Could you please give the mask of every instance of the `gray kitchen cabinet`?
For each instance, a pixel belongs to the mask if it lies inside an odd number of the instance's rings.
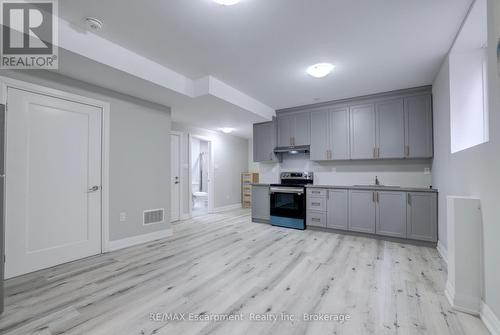
[[[437,242],[437,193],[409,192],[407,194],[407,233],[406,238],[411,239],[420,240],[433,242]]]
[[[329,109],[324,110],[311,112],[311,129],[310,158],[311,160],[316,161],[329,160],[330,141],[329,114]]]
[[[295,115],[294,120],[294,132],[293,137],[295,146],[310,145],[310,112],[303,112]]]
[[[314,161],[337,160],[345,160],[349,159],[349,112],[347,107],[342,108],[326,109],[311,112],[311,136],[310,159]]]
[[[308,211],[306,217],[306,222],[307,226],[317,227],[326,228],[327,223],[327,217],[325,212],[320,212]]]
[[[259,123],[253,125],[253,162],[269,162],[278,161],[277,157],[274,153],[274,149],[277,145],[276,132],[276,122],[270,121],[271,122]]]
[[[297,112],[299,113],[294,113],[282,115],[279,115],[277,122],[278,122],[278,146],[282,147],[285,146],[295,146],[310,145],[311,138],[310,137],[310,112]]]
[[[375,233],[375,196],[375,192],[364,190],[349,190],[349,230],[351,231],[367,233]]]
[[[269,186],[265,185],[261,186],[253,185],[252,188],[252,221],[261,222],[270,222],[270,203]]]
[[[375,124],[376,126],[375,108],[374,104],[363,104],[365,105],[350,106],[350,159],[370,159],[375,158],[376,139]]]
[[[330,160],[346,160],[350,158],[349,145],[349,110],[346,106],[342,108],[335,108],[329,113],[330,117],[329,121],[330,125]]]
[[[430,93],[428,94],[420,95],[404,98],[405,118],[405,157],[410,158],[433,158],[433,137],[432,114],[432,97]]]
[[[376,103],[376,154],[375,152],[376,158],[387,159],[403,158],[405,155],[405,128],[404,107],[404,103],[402,98],[395,99]]]
[[[278,146],[280,147],[289,146],[293,145],[293,140],[294,116],[292,115],[284,115],[278,117],[277,121],[278,127]]]
[[[348,190],[338,189],[332,189],[328,190],[327,205],[327,218],[326,227],[328,228],[346,230],[348,229],[348,214],[349,210],[348,203]]]
[[[376,200],[376,234],[379,235],[402,238],[406,238],[406,193],[397,191],[377,191],[375,196]]]

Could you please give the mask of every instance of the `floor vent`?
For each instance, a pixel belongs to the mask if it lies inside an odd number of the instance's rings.
[[[157,209],[153,210],[147,210],[143,212],[143,225],[147,225],[160,223],[164,221],[164,209]]]

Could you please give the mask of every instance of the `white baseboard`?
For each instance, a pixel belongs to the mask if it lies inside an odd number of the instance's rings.
[[[448,280],[445,289],[445,295],[449,302],[452,308],[458,311],[476,316],[480,316],[480,300],[475,297],[462,294],[458,294],[455,290],[454,286]]]
[[[446,264],[448,264],[447,250],[444,246],[441,241],[438,241],[437,246],[436,248],[438,252]]]
[[[144,243],[150,242],[156,240],[165,238],[173,235],[173,231],[170,227],[170,229],[163,230],[151,233],[140,235],[118,240],[114,241],[109,241],[106,252],[109,252],[125,248]]]
[[[219,207],[214,208],[209,212],[212,213],[217,213],[232,210],[238,209],[242,207],[242,205],[241,203],[237,203],[237,204],[230,205]]]
[[[193,217],[189,214],[182,214],[180,218],[181,222],[183,220],[187,220],[192,218]]]
[[[481,304],[480,318],[488,329],[492,335],[500,335],[500,321],[498,318],[484,301],[482,301]]]

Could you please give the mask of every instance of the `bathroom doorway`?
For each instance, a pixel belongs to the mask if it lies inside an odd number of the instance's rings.
[[[189,168],[190,174],[190,202],[191,216],[194,217],[208,214],[211,207],[211,169],[212,164],[211,163],[211,141],[207,139],[193,135],[190,138],[190,164]]]

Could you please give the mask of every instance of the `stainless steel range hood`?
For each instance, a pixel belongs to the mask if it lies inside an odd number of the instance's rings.
[[[276,147],[274,150],[275,153],[285,153],[294,154],[303,153],[307,153],[310,151],[310,147],[309,145],[305,145],[303,146],[294,146],[280,147]]]

